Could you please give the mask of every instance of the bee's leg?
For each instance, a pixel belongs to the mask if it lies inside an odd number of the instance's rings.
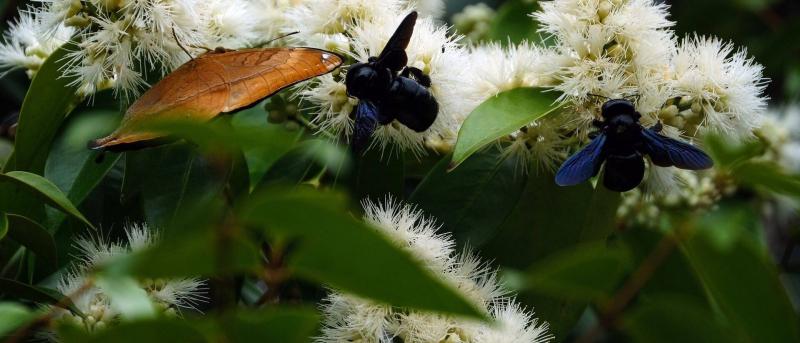
[[[588,137],[593,140],[594,139],[601,133],[598,131],[593,131],[588,134]]]
[[[401,76],[406,77],[411,76],[418,82],[425,87],[428,88],[431,86],[431,81],[430,77],[421,70],[417,68],[413,67],[407,67],[401,72]]]
[[[592,121],[592,125],[597,128],[602,128],[604,124],[604,122],[600,120],[595,119]]]
[[[660,133],[663,129],[663,125],[660,120],[659,122],[658,120],[657,124],[656,124],[649,129],[655,132]]]

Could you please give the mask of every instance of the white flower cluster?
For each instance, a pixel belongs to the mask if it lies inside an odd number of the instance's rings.
[[[37,65],[72,35],[77,47],[68,53],[68,61],[63,71],[65,76],[74,78],[74,84],[80,86],[80,94],[89,95],[103,89],[112,88],[126,96],[136,94],[145,85],[144,74],[157,69],[164,73],[170,71],[190,58],[181,48],[180,44],[196,55],[219,46],[239,48],[261,39],[258,24],[261,17],[247,14],[256,13],[253,1],[249,0],[69,0],[39,0],[42,4],[36,7],[29,7],[12,29],[6,33],[5,43],[0,46],[0,64],[4,67],[23,67],[34,73]]]
[[[402,205],[389,200],[378,205],[367,201],[363,203],[366,220],[372,223],[398,245],[417,257],[430,270],[454,286],[461,294],[491,315],[495,322],[488,324],[464,320],[444,315],[415,311],[398,310],[388,306],[335,291],[328,296],[323,306],[324,318],[322,333],[315,342],[360,342],[389,343],[398,338],[405,342],[476,342],[496,343],[511,342],[548,342],[553,338],[547,331],[548,323],[541,323],[512,300],[504,296],[504,292],[497,283],[495,272],[468,252],[458,254],[450,237],[436,232],[438,228],[432,219],[423,217],[421,212],[408,205]]]
[[[4,43],[0,45],[0,70],[9,71],[18,68],[24,68],[30,78],[34,76],[46,59],[57,49],[69,40],[75,29],[58,24],[55,29],[45,28],[41,18],[35,17],[31,11],[23,11],[15,22],[9,23],[9,28],[4,34]]]
[[[145,226],[133,225],[126,228],[127,244],[97,239],[81,239],[76,242],[81,254],[79,262],[59,281],[58,291],[69,297],[73,303],[86,317],[81,317],[61,308],[56,310],[55,322],[69,322],[91,332],[102,329],[119,322],[123,314],[112,303],[111,299],[104,289],[93,284],[91,280],[91,271],[97,266],[111,259],[149,247],[156,242],[157,236]],[[204,284],[200,279],[185,278],[184,279],[156,280],[146,279],[139,282],[140,287],[145,290],[158,309],[167,315],[178,315],[181,309],[192,309],[200,302],[205,301]],[[56,339],[51,334],[49,338]]]
[[[479,42],[488,38],[490,31],[492,22],[495,18],[496,13],[494,9],[482,2],[475,4],[467,5],[462,11],[453,15],[452,20],[454,28],[468,40],[473,43]]]
[[[600,108],[607,98],[626,98],[632,100],[643,117],[642,124],[648,126],[661,121],[666,125],[664,133],[675,138],[693,138],[707,131],[719,132],[736,140],[751,137],[754,129],[758,127],[765,109],[763,68],[747,56],[746,52],[714,38],[694,37],[679,41],[671,29],[673,22],[668,20],[668,6],[655,0],[556,0],[540,2],[542,10],[531,15],[541,25],[541,32],[554,44],[544,49],[525,44],[504,50],[496,46],[478,46],[473,54],[474,63],[476,94],[484,94],[494,87],[495,92],[521,86],[550,88],[561,93],[560,100],[568,105],[560,115],[552,115],[539,123],[531,123],[535,127],[560,127],[562,131],[530,135],[523,130],[513,135],[515,142],[510,145],[508,152],[538,166],[553,167],[567,155],[561,148],[585,142],[593,119],[600,119]]]
[[[447,27],[437,24],[436,20],[423,11],[414,29],[414,33],[406,51],[409,57],[408,66],[420,69],[432,79],[431,91],[439,103],[439,113],[432,127],[423,133],[417,133],[396,122],[380,127],[375,133],[373,143],[383,150],[399,149],[418,155],[425,154],[426,148],[447,149],[454,142],[461,122],[482,99],[469,98],[464,90],[469,79],[468,67],[469,61],[465,48],[457,43],[457,38],[448,34]],[[351,57],[351,63],[366,61],[371,56],[378,56],[404,16],[418,6],[436,1],[366,0],[309,0],[289,11],[287,17],[290,23],[284,31],[300,31],[295,37],[298,44],[327,49]],[[347,68],[343,68],[337,73],[326,75],[299,92],[299,96],[308,104],[321,128],[339,137],[350,138],[353,128],[352,112],[358,100],[347,96],[344,78]],[[429,8],[437,6],[425,5]]]

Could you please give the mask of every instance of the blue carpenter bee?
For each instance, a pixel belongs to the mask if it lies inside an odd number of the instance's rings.
[[[435,98],[428,89],[431,85],[431,79],[417,68],[407,67],[408,59],[405,49],[409,44],[417,17],[417,12],[412,12],[404,18],[378,57],[370,57],[366,63],[358,63],[349,68],[345,81],[348,95],[358,98],[359,102],[354,111],[355,125],[351,147],[354,152],[361,152],[368,144],[370,138],[379,125],[386,125],[395,120],[417,132],[423,132],[431,126],[437,117],[439,106]]]
[[[650,128],[645,128],[638,122],[642,115],[636,111],[632,102],[624,99],[612,99],[603,104],[602,111],[603,121],[596,121],[595,125],[600,129],[594,136],[590,144],[564,162],[556,175],[556,183],[561,186],[571,186],[581,183],[598,174],[604,161],[606,165],[602,184],[610,190],[620,192],[628,191],[639,185],[643,179],[645,170],[644,155],[648,155],[655,166],[664,167],[674,166],[678,168],[690,170],[699,170],[711,168],[714,164],[710,157],[701,150],[691,145],[664,136],[659,133],[663,127],[660,123]]]

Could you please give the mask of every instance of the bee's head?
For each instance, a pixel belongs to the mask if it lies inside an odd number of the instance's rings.
[[[605,120],[610,120],[620,115],[627,115],[638,119],[638,114],[633,103],[626,99],[613,99],[604,103],[602,107],[602,115]]]
[[[347,89],[348,95],[360,98],[369,98],[378,96],[388,90],[391,85],[391,72],[387,69],[376,68],[374,61],[368,63],[358,63],[351,66],[348,70],[345,82]]]
[[[602,108],[602,115],[609,128],[610,129],[618,134],[628,131],[631,128],[636,126],[641,116],[636,110],[635,107],[631,101],[624,99],[615,99],[605,102]]]

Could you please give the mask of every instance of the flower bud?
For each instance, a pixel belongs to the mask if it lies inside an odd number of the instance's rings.
[[[671,105],[666,107],[661,110],[660,115],[661,119],[666,120],[673,118],[679,114],[679,108],[675,105]]]
[[[685,97],[681,97],[678,105],[679,109],[683,111],[684,110],[690,109],[693,103],[693,98],[690,96],[683,96]]]
[[[603,22],[613,9],[613,4],[609,1],[602,1],[598,6],[597,13],[599,18],[601,22]]]

